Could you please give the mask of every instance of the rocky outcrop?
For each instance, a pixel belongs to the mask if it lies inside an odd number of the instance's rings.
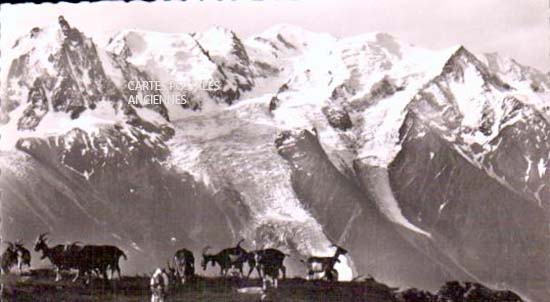
[[[451,281],[442,286],[436,294],[413,288],[402,291],[395,294],[395,297],[398,302],[476,302],[480,301],[487,302],[523,302],[524,300],[518,295],[512,291],[491,289],[478,283]]]
[[[343,108],[335,108],[330,106],[322,107],[322,112],[326,117],[330,125],[335,128],[344,131],[350,129],[353,125],[349,113]]]

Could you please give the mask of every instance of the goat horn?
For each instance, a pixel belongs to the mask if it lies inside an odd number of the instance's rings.
[[[331,247],[334,247],[338,249],[344,249],[342,247],[336,244],[332,244]]]
[[[243,237],[242,239],[238,241],[237,246],[236,244],[237,247],[240,246],[241,243],[245,241],[245,240]]]

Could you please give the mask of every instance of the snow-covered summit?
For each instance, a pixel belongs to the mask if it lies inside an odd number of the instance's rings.
[[[3,110],[8,112],[15,108],[19,105],[25,107],[24,116],[18,118],[18,129],[33,130],[48,111],[67,113],[73,119],[78,117],[83,111],[94,108],[98,102],[104,100],[114,102],[122,100],[122,95],[108,75],[106,75],[95,44],[75,28],[70,27],[68,22],[60,15],[57,26],[51,26],[41,29],[36,27],[26,36],[18,40],[15,46],[9,53],[14,59],[10,62],[5,62],[9,66],[7,74],[3,74],[6,78],[2,79],[3,86],[2,97],[4,101]]]
[[[286,24],[279,24],[271,27],[261,33],[252,36],[247,39],[246,44],[264,49],[266,51],[274,52],[279,56],[289,56],[299,54],[308,49],[321,48],[326,48],[338,39],[327,33],[316,33],[294,25]]]
[[[93,42],[60,18],[57,26],[33,30],[18,41],[15,50],[22,55],[11,63],[10,81],[3,81],[7,86],[3,104],[10,111],[29,94],[36,78],[47,85],[58,75],[68,78],[54,85],[72,88],[63,90],[72,104],[58,105],[66,102],[53,101],[54,107],[70,111],[76,116],[76,108],[92,106],[99,96],[122,99],[130,93],[124,86],[128,81],[151,80],[175,83],[185,88],[190,101],[185,105],[169,105],[152,108],[169,119],[179,119],[191,114],[188,109],[207,111],[222,110],[228,104],[248,98],[266,99],[275,124],[282,129],[317,128],[320,134],[321,143],[338,162],[345,162],[348,169],[355,157],[382,166],[387,165],[400,150],[398,132],[409,109],[419,110],[427,117],[433,118],[442,106],[450,109],[438,127],[471,129],[460,134],[464,141],[481,145],[498,135],[499,123],[492,121],[505,119],[501,101],[510,94],[526,96],[528,102],[544,112],[545,103],[537,93],[547,89],[548,77],[535,69],[523,66],[513,60],[490,54],[480,59],[460,45],[437,51],[417,47],[386,33],[378,32],[343,38],[337,38],[325,33],[316,33],[296,26],[285,24],[276,25],[243,41],[231,30],[215,26],[204,32],[169,34],[136,30],[123,30],[112,38],[104,51],[97,48]],[[47,108],[38,101],[43,93],[47,99],[59,99],[60,88],[52,87],[44,90],[34,87],[32,115],[37,121]],[[161,91],[168,98],[180,91]],[[216,89],[203,89],[205,84],[215,84]],[[75,71],[83,76],[76,77],[70,73]],[[337,126],[342,121],[346,121],[346,127]],[[423,107],[422,102],[434,103]],[[44,52],[52,54],[45,59]]]
[[[142,106],[130,106],[127,101],[131,92],[127,91],[122,83],[124,79],[135,75],[131,66],[120,66],[106,53],[97,47],[94,42],[60,16],[57,24],[42,28],[35,28],[27,35],[19,39],[9,53],[14,59],[6,64],[9,68],[2,82],[5,86],[2,92],[2,112],[8,117],[0,126],[2,150],[12,150],[16,148],[29,148],[33,138],[42,139],[58,139],[76,129],[84,132],[86,136],[94,137],[100,135],[101,129],[116,128],[122,132],[131,133],[146,125],[150,125],[141,137],[145,140],[158,141],[153,137],[162,132],[166,122],[166,116],[164,106],[152,104],[146,107],[152,110],[142,111]],[[126,134],[107,132],[113,140]],[[110,145],[107,149],[115,149],[121,146]]]
[[[535,92],[545,92],[550,90],[550,82],[549,75],[542,72],[534,68],[524,65],[509,57],[503,56],[495,52],[490,53],[485,53],[480,59],[484,61],[492,72],[496,73],[504,79],[511,82],[520,82],[517,84],[527,85]]]

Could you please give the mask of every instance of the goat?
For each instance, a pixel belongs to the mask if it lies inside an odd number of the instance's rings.
[[[76,280],[80,274],[87,275],[85,274],[91,275],[92,272],[96,271],[102,276],[104,280],[108,280],[107,269],[111,268],[111,277],[114,277],[114,273],[118,271],[118,277],[121,278],[121,274],[119,264],[120,257],[127,259],[127,257],[124,252],[115,246],[107,245],[86,245],[79,251],[79,266],[78,264],[79,273],[75,279]]]
[[[82,248],[75,243],[67,245],[57,245],[53,247],[49,247],[46,242],[47,240],[47,232],[39,235],[35,243],[34,248],[35,252],[42,252],[41,260],[47,258],[54,266],[56,270],[56,282],[61,280],[61,274],[60,274],[62,270],[79,269],[79,253]],[[73,281],[75,281],[78,277],[78,273],[77,275]]]
[[[270,283],[276,288],[278,287],[279,272],[282,272],[283,279],[286,279],[286,269],[284,265],[284,259],[287,255],[279,250],[272,248],[260,250],[254,252],[255,260],[256,267],[259,275],[262,280],[262,287],[264,291],[267,290],[267,284]]]
[[[247,251],[240,246],[244,239],[239,241],[235,247],[229,248],[224,249],[216,254],[206,254],[206,251],[211,248],[208,246],[204,248],[202,253],[203,257],[201,265],[204,271],[206,269],[208,264],[210,261],[213,267],[217,264],[220,266],[220,276],[226,276],[229,269],[233,267],[239,270],[242,277],[243,273],[243,263],[246,259]]]
[[[17,253],[18,258],[17,265],[21,274],[23,267],[25,265],[30,268],[31,264],[31,256],[30,251],[23,246],[24,245],[19,242],[17,242],[13,245],[15,245],[15,249]]]
[[[10,242],[7,242],[8,246],[8,248],[0,255],[1,261],[0,259],[1,264],[0,265],[2,275],[10,272],[12,267],[17,264],[18,259],[18,255],[14,244]]]
[[[111,278],[115,278],[114,277],[115,270],[118,274],[118,277],[120,280],[121,276],[121,270],[119,265],[119,261],[121,257],[123,257],[125,261],[127,258],[126,254],[122,250],[115,246],[108,245],[104,245],[100,247],[102,247],[104,254],[104,256],[108,258],[110,260],[108,266],[111,270]]]
[[[334,256],[330,257],[309,257],[306,261],[300,260],[308,266],[308,280],[313,278],[316,273],[323,273],[323,278],[329,281],[333,281],[338,279],[338,272],[334,268],[335,264],[341,261],[338,259],[340,255],[347,255],[348,251],[339,246],[333,244],[332,247],[337,247]]]
[[[274,288],[278,288],[278,280],[280,268],[278,265],[270,264],[261,264],[261,270],[263,273],[261,277],[262,281],[262,288],[264,291],[267,290],[267,284],[270,283],[272,284]]]
[[[100,278],[103,274],[103,269],[107,272],[110,268],[111,274],[111,279],[114,279],[115,272],[118,272],[118,278],[121,279],[121,272],[119,262],[120,257],[122,257],[127,261],[127,257],[125,253],[117,247],[108,245],[101,246],[97,246],[102,249],[102,256],[111,255],[111,257],[107,256],[110,261],[107,260],[99,262],[95,262],[93,267],[88,267],[87,274],[91,269]]]
[[[284,260],[287,255],[279,250],[272,248],[257,250],[248,253],[247,259],[250,269],[248,274],[248,278],[252,272],[255,267],[260,278],[262,278],[262,267],[267,266],[271,266],[275,267],[280,270],[283,276],[283,279],[286,279],[286,268],[284,265]]]
[[[173,258],[176,274],[176,275],[180,280],[183,285],[187,279],[194,275],[195,271],[195,265],[194,267],[195,260],[194,256],[192,252],[184,248],[177,250]]]

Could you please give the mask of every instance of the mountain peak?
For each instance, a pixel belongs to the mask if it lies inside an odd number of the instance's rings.
[[[288,52],[293,53],[297,51],[299,52],[306,49],[323,47],[324,48],[338,40],[328,33],[313,32],[298,26],[283,23],[272,26],[258,35],[252,36],[249,40],[251,44],[268,46],[270,50],[271,48],[279,52]]]
[[[462,45],[459,45],[446,62],[440,75],[444,77],[451,77],[457,80],[463,80],[466,69],[472,66],[487,84],[491,84],[498,89],[505,90],[510,90],[511,86],[501,80],[496,74],[492,73],[486,65],[471,52]]]
[[[9,71],[1,76],[5,84],[3,99],[13,109],[20,105],[25,109],[12,117],[18,118],[17,129],[22,130],[34,130],[46,115],[58,112],[68,114],[68,118],[75,119],[79,117],[81,113],[88,109],[93,110],[97,107],[97,103],[104,100],[114,102],[120,101],[123,96],[103,68],[105,62],[102,62],[94,43],[77,29],[70,26],[63,16],[58,16],[58,24],[53,24],[43,28],[33,28],[27,36],[21,38],[18,45],[12,50]]]
[[[265,34],[271,33],[276,34],[317,34],[302,27],[291,24],[285,23],[280,23],[272,26],[263,32]]]
[[[235,47],[239,47],[235,44],[241,44],[240,40],[235,32],[231,30],[224,27],[219,26],[215,26],[210,28],[202,33],[198,33],[193,36],[209,53],[227,54],[234,50]]]
[[[523,82],[525,87],[537,93],[550,91],[550,74],[546,74],[535,68],[523,65],[516,60],[499,54],[495,52],[485,53],[482,58],[490,70],[505,80],[511,82]]]
[[[236,35],[234,31],[230,29],[223,26],[217,25],[209,28],[205,31],[203,33],[208,33],[215,34],[213,33],[223,34],[229,36],[231,36]]]
[[[58,18],[59,26],[60,24],[61,29],[65,31],[70,29],[71,28],[69,24],[65,19],[64,16],[60,15]]]

